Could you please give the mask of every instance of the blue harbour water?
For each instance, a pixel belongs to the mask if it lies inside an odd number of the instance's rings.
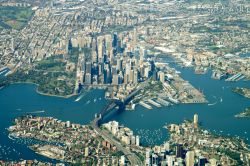
[[[192,68],[184,68],[174,65],[184,79],[189,81],[195,87],[202,90],[206,96],[207,100],[215,105],[209,106],[208,103],[204,104],[181,104],[168,107],[154,108],[153,110],[149,110],[138,105],[134,111],[120,111],[112,114],[105,119],[104,122],[115,120],[128,127],[141,136],[142,144],[147,145],[162,144],[168,137],[167,130],[162,127],[166,124],[175,123],[181,123],[185,119],[192,119],[194,114],[198,113],[200,122],[205,129],[224,135],[237,136],[245,139],[250,138],[250,119],[240,119],[234,118],[234,115],[242,111],[250,105],[250,100],[232,92],[231,89],[234,87],[246,87],[250,88],[250,81],[228,82],[221,80],[215,80],[211,79],[211,71],[204,75],[195,75]],[[14,84],[0,90],[0,159],[8,160],[35,159],[46,161],[52,161],[33,152],[27,148],[27,145],[32,144],[33,141],[22,139],[13,139],[8,138],[8,132],[6,129],[11,125],[14,118],[29,113],[39,116],[50,116],[65,121],[69,120],[74,123],[87,124],[94,118],[95,113],[97,113],[104,107],[107,102],[104,98],[104,90],[94,90],[87,93],[79,102],[75,102],[76,97],[72,97],[68,99],[40,95],[35,92],[36,86],[28,84]]]

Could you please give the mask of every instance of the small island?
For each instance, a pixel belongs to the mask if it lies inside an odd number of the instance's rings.
[[[234,116],[237,118],[250,118],[250,107],[249,107],[245,109],[246,110]]]
[[[237,88],[233,88],[232,91],[243,96],[247,98],[250,98],[250,89],[246,88],[242,88],[236,87]]]

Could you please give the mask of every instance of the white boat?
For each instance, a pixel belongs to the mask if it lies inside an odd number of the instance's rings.
[[[79,101],[83,98],[84,94],[82,94],[76,98],[75,102],[78,102]]]
[[[94,104],[97,100],[98,99],[94,99]]]

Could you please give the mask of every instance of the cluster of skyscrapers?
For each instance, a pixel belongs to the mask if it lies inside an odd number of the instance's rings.
[[[84,84],[110,84],[114,85],[127,84],[136,84],[141,81],[153,74],[154,70],[154,63],[150,60],[146,62],[144,60],[147,54],[147,50],[142,47],[137,47],[137,37],[138,39],[136,28],[132,31],[128,32],[110,34],[102,36],[94,36],[84,37],[84,43],[81,42],[82,38],[79,37],[73,38],[70,41],[73,47],[84,47],[84,51],[81,55],[82,59],[81,64],[82,64],[81,69],[82,75],[80,81]],[[155,77],[157,74],[155,72]],[[86,52],[86,48],[88,49]]]

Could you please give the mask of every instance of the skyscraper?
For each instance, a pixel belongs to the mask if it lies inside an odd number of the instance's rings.
[[[198,126],[198,115],[196,113],[194,116],[194,123],[193,121],[194,125],[194,128],[197,128]]]
[[[176,148],[176,157],[179,158],[183,158],[184,150],[183,149],[183,145],[182,144],[178,144]]]
[[[186,166],[194,166],[194,151],[188,151],[186,154]]]

